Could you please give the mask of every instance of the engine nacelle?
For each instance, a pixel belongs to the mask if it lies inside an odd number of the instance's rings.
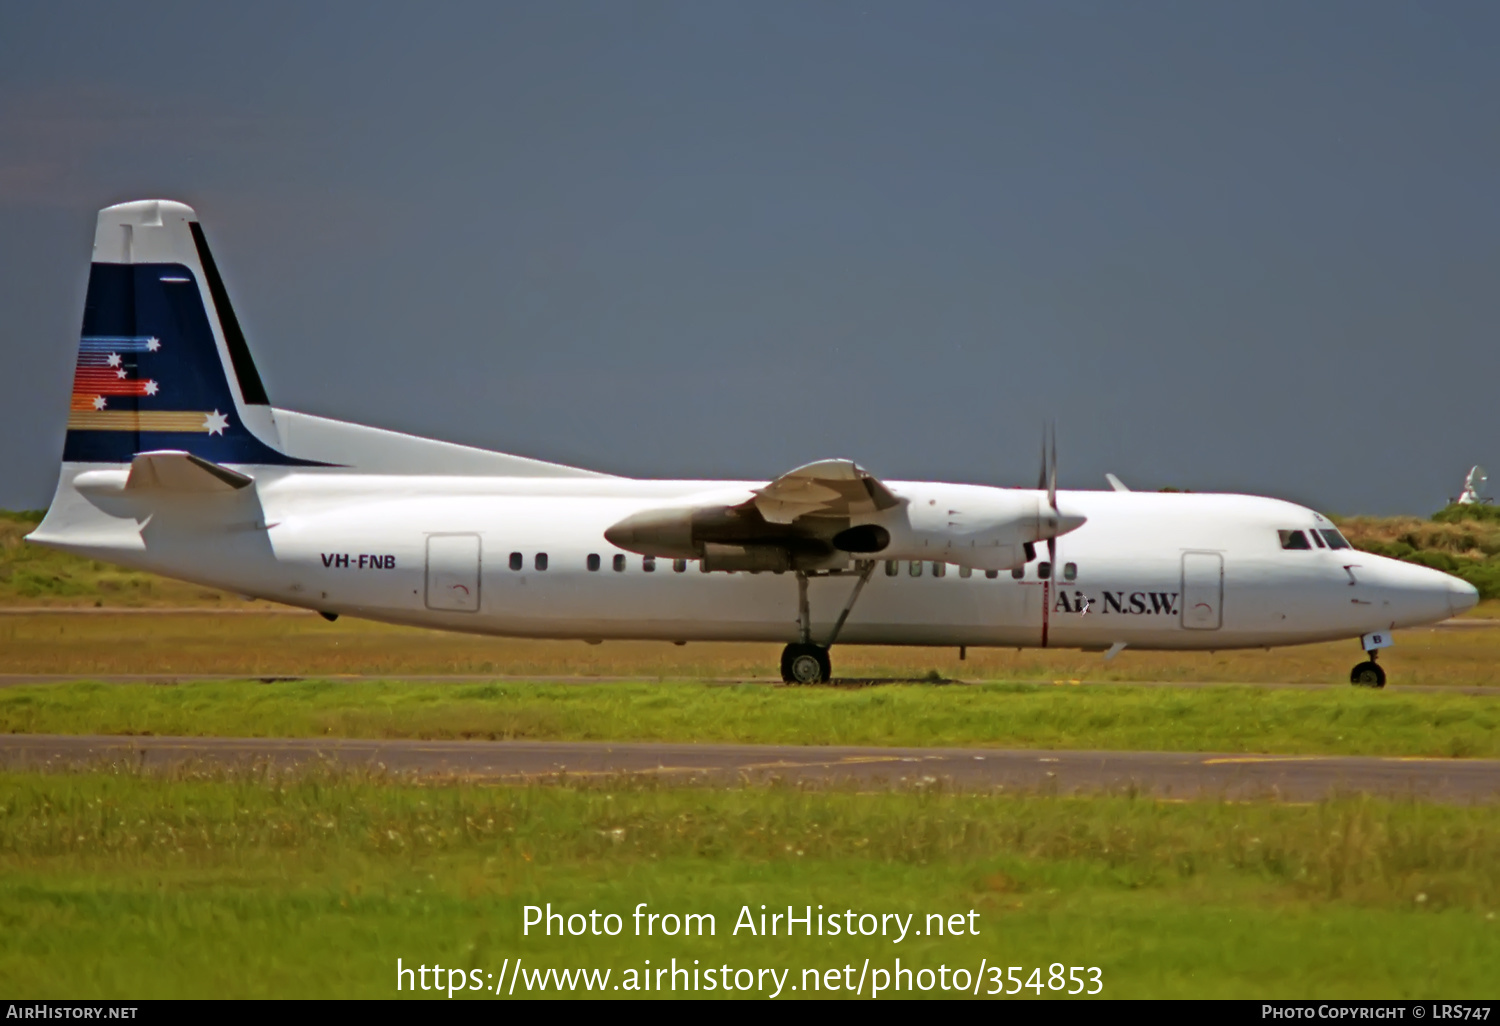
[[[750,504],[673,507],[645,510],[628,516],[605,531],[606,540],[623,549],[660,558],[703,560],[708,570],[778,571],[846,568],[852,558],[932,560],[996,572],[1023,565],[1031,559],[1030,545],[1080,527],[1085,518],[1052,509],[1038,492],[965,485],[929,485],[905,495],[895,507],[850,517],[803,516],[784,524],[767,522]]]
[[[878,554],[879,558],[942,561],[981,570],[1006,570],[1026,564],[1034,556],[1027,550],[1037,542],[1074,530],[1085,522],[1084,517],[1053,510],[1040,492],[967,485],[932,485],[910,495],[896,489],[905,501],[899,507],[862,519],[889,532],[889,543]]]
[[[688,508],[667,508],[642,511],[627,517],[605,531],[605,539],[620,548],[654,557],[696,559],[702,556],[702,543],[694,539],[693,522],[694,509]]]
[[[791,554],[788,549],[772,546],[747,546],[704,543],[701,559],[705,568],[710,571],[784,572],[794,568]]]
[[[850,560],[849,553],[819,535],[784,525],[766,524],[755,512],[723,507],[677,508],[652,509],[630,515],[605,531],[605,539],[622,549],[660,558],[701,560],[709,571],[784,572],[790,570],[821,570],[846,568]],[[886,535],[882,528],[858,530],[851,540],[868,544]]]

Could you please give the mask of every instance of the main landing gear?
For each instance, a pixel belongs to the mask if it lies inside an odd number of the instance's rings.
[[[810,643],[794,643],[786,646],[781,657],[781,673],[784,683],[809,684],[822,683],[831,680],[831,662],[827,648]]]
[[[790,684],[805,684],[826,683],[832,679],[829,651],[840,633],[856,601],[875,568],[876,562],[872,560],[857,561],[858,578],[835,624],[826,644],[818,645],[811,640],[811,623],[808,596],[808,571],[797,571],[799,641],[786,646],[781,656],[780,667],[783,681]]]

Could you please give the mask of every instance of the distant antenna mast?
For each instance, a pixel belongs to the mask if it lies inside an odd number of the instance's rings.
[[[1481,497],[1481,493],[1487,482],[1487,474],[1481,466],[1475,465],[1469,472],[1466,478],[1464,488],[1457,500],[1457,504],[1466,505],[1483,503],[1489,501]]]

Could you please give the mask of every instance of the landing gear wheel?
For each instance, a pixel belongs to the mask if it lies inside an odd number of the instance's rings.
[[[1383,669],[1375,661],[1366,661],[1355,666],[1352,670],[1350,676],[1350,682],[1354,685],[1379,689],[1384,687],[1386,683],[1386,675]]]
[[[831,662],[826,648],[809,643],[796,643],[787,645],[783,652],[781,660],[781,673],[784,683],[805,684],[825,683],[831,679]]]

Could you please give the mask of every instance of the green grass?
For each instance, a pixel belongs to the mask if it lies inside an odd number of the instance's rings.
[[[1500,707],[1492,697],[1437,693],[1374,693],[1353,688],[1328,691],[1226,687],[1184,689],[1001,684],[966,686],[881,685],[857,688],[798,688],[680,683],[542,684],[511,682],[467,685],[310,680],[286,682],[213,681],[174,685],[75,683],[0,688],[0,733],[28,733],[288,737],[547,739],[1112,749],[1468,757],[1500,757]]]
[[[663,642],[583,642],[493,638],[379,624],[346,618],[330,624],[314,614],[246,615],[207,611],[77,614],[58,612],[0,614],[0,672],[86,676],[120,674],[242,674],[248,676],[414,675],[565,676],[670,680],[751,679],[774,680],[781,646],[773,644],[715,643],[678,646]],[[970,649],[963,661],[956,649],[840,645],[834,653],[835,676],[852,680],[949,678],[973,681],[1180,681],[1322,683],[1347,685],[1350,666],[1364,658],[1355,640],[1264,651],[1259,649],[1224,652],[1124,652],[1107,663],[1100,654],[1065,650]],[[1500,686],[1500,629],[1401,630],[1381,658],[1393,684]]]
[[[1492,995],[1500,941],[1500,826],[1495,811],[1352,798],[1313,805],[1169,803],[1126,797],[973,796],[931,791],[867,794],[782,788],[718,790],[617,783],[548,787],[429,786],[315,771],[289,777],[0,774],[0,991],[34,998],[393,996],[396,961],[491,971],[518,956],[539,967],[641,968],[645,961],[792,969],[875,966],[1041,965],[1100,966],[1107,997],[1479,997]],[[739,909],[763,904],[883,913],[975,913],[979,936],[886,938],[732,936]],[[628,913],[641,901],[657,912],[712,912],[718,931],[703,938],[570,937],[521,936],[522,906],[549,903],[563,911]]]

